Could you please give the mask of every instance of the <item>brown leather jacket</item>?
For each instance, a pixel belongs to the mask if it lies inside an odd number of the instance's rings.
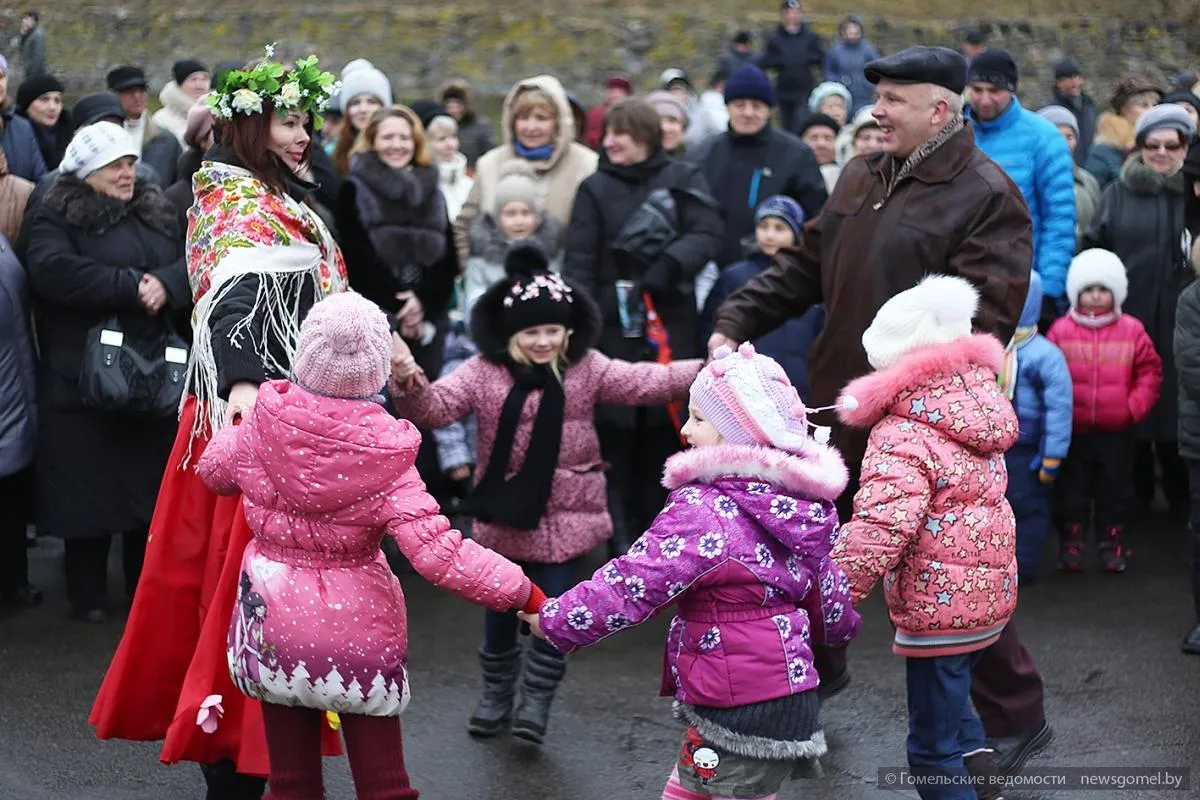
[[[1011,339],[1025,301],[1033,255],[1031,220],[1019,189],[994,162],[978,150],[969,124],[939,147],[885,198],[885,179],[892,171],[890,156],[879,154],[850,161],[820,215],[807,226],[797,247],[780,251],[771,266],[728,298],[718,311],[714,330],[738,342],[754,340],[822,301],[827,311],[825,327],[813,345],[808,361],[813,406],[831,405],[847,382],[871,371],[860,338],[881,306],[892,296],[915,285],[927,273],[955,274],[971,281],[981,292],[975,329],[995,334],[1005,344]],[[833,425],[833,439],[855,476],[864,451],[868,431],[842,428],[829,413],[819,421]]]

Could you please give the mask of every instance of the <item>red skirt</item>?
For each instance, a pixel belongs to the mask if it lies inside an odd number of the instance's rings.
[[[244,519],[241,496],[218,496],[209,490],[193,469],[208,440],[191,435],[197,403],[190,397],[182,413],[177,436],[159,492],[147,545],[144,567],[122,639],[102,683],[89,718],[99,739],[165,740],[159,759],[168,764],[184,761],[211,763],[230,758],[240,773],[268,777],[269,765],[260,703],[243,695],[234,685],[229,674],[226,643],[240,575],[242,555],[252,535]],[[207,735],[196,723],[201,703],[211,695],[221,695],[224,713],[215,732]],[[340,737],[329,726],[323,726],[325,754],[341,754]]]

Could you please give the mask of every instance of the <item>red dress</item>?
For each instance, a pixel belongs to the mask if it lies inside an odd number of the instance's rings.
[[[243,516],[241,496],[219,496],[209,491],[193,469],[208,441],[192,435],[197,403],[191,397],[184,409],[152,521],[143,571],[123,636],[99,690],[89,720],[100,739],[165,740],[159,759],[168,765],[182,760],[209,763],[231,758],[241,774],[269,776],[269,764],[260,704],[242,694],[233,684],[228,668],[226,642],[237,589],[243,552],[252,535]],[[201,703],[211,695],[221,695],[224,714],[212,735],[204,732],[196,722]],[[341,754],[340,737],[331,728],[323,725],[324,750],[327,755]]]

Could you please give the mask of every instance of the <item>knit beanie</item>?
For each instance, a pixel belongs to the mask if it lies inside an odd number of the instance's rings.
[[[817,112],[823,102],[831,96],[838,96],[844,99],[848,112],[852,107],[852,96],[848,88],[840,82],[834,81],[825,81],[817,86],[812,92],[809,99],[808,106],[810,111]]]
[[[333,294],[314,305],[302,323],[294,363],[295,376],[299,384],[312,392],[331,397],[353,399],[366,399],[378,394],[386,383],[390,369],[392,336],[386,315],[374,304],[355,292]]]
[[[1190,115],[1182,108],[1173,104],[1159,104],[1148,110],[1140,117],[1135,125],[1135,141],[1138,146],[1144,144],[1145,140],[1152,132],[1166,129],[1175,130],[1181,133],[1185,142],[1189,142],[1196,137],[1196,127]]]
[[[1088,286],[1100,285],[1112,292],[1114,299],[1114,309],[1120,310],[1127,296],[1128,288],[1128,280],[1125,266],[1119,257],[1113,252],[1097,248],[1093,248],[1084,251],[1075,256],[1070,265],[1066,281],[1067,296],[1072,308],[1076,307],[1079,296]]]
[[[1072,57],[1066,57],[1055,64],[1054,69],[1054,77],[1056,81],[1071,77],[1081,76],[1082,72],[1078,64]]]
[[[139,152],[131,137],[122,126],[108,121],[100,121],[78,129],[69,144],[59,167],[61,173],[74,175],[80,179],[84,179],[104,167],[126,156],[139,157]]]
[[[730,77],[725,86],[724,97],[726,104],[741,99],[751,99],[760,101],[772,107],[776,105],[777,99],[776,91],[771,82],[762,70],[753,64],[746,64],[740,68]]]
[[[172,68],[172,75],[177,85],[181,85],[193,74],[200,72],[208,73],[208,69],[203,63],[195,59],[185,59],[175,63]]]
[[[522,244],[512,248],[505,259],[505,270],[511,281],[511,285],[503,301],[505,333],[510,336],[528,328],[543,325],[558,325],[569,326],[572,317],[573,291],[560,276],[550,272],[546,255],[541,248],[531,244]]]
[[[768,198],[761,203],[755,213],[755,224],[766,218],[778,218],[785,222],[791,229],[797,241],[799,240],[805,217],[802,207],[792,198],[784,195],[775,195]]]
[[[186,128],[184,136],[184,144],[188,147],[200,150],[200,142],[211,130],[215,121],[210,108],[204,103],[197,103],[188,111]]]
[[[1069,127],[1075,134],[1077,138],[1079,135],[1079,130],[1078,121],[1074,114],[1070,110],[1063,106],[1059,105],[1048,105],[1037,112],[1038,115],[1058,127]]]
[[[23,112],[36,100],[43,95],[52,92],[64,92],[64,85],[56,78],[47,74],[39,74],[25,79],[18,88],[16,95],[16,107]]]
[[[1013,92],[1017,91],[1018,81],[1018,71],[1014,58],[1006,49],[988,49],[974,57],[970,63],[968,71],[968,83],[975,82],[981,82],[990,84],[1002,90]]]
[[[497,183],[495,191],[495,205],[493,211],[494,216],[498,217],[504,206],[511,202],[517,202],[525,204],[536,214],[540,212],[537,188],[532,179],[525,175],[518,173],[511,173],[502,177]]]
[[[978,305],[978,291],[965,279],[947,275],[929,275],[914,287],[895,295],[880,308],[871,324],[862,336],[862,343],[870,364],[877,370],[888,369],[910,352],[927,347],[945,344],[971,336],[973,319]]]
[[[367,59],[355,59],[344,67],[341,74],[342,85],[340,93],[342,111],[345,112],[350,102],[358,95],[365,94],[374,96],[385,106],[393,105],[393,95],[389,79]]]
[[[1194,109],[1200,114],[1200,98],[1189,90],[1179,90],[1171,93],[1164,97],[1162,101],[1163,104],[1178,105],[1182,103],[1188,105]]]
[[[646,95],[645,102],[653,107],[660,117],[671,117],[680,121],[685,129],[689,123],[689,117],[685,106],[675,95],[668,91],[658,90]]]
[[[794,453],[802,451],[809,441],[807,410],[783,368],[772,358],[757,353],[751,343],[741,344],[736,353],[725,346],[714,351],[713,359],[700,373],[691,386],[690,402],[728,443],[744,445],[764,445]]]

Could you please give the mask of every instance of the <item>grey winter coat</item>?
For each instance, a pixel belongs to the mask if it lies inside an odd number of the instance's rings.
[[[28,120],[16,113],[12,106],[0,110],[0,122],[3,128],[0,132],[0,147],[6,155],[9,173],[36,183],[48,171],[39,146],[34,128]]]
[[[27,467],[33,460],[36,425],[35,361],[29,325],[28,298],[25,272],[7,239],[0,235],[0,477],[9,476]]]
[[[1179,405],[1178,444],[1179,455],[1188,460],[1200,460],[1200,282],[1193,281],[1180,295],[1177,307],[1174,340],[1175,367],[1179,384],[1178,401]],[[1198,266],[1196,262],[1198,253],[1194,250],[1192,260],[1193,269]]]

